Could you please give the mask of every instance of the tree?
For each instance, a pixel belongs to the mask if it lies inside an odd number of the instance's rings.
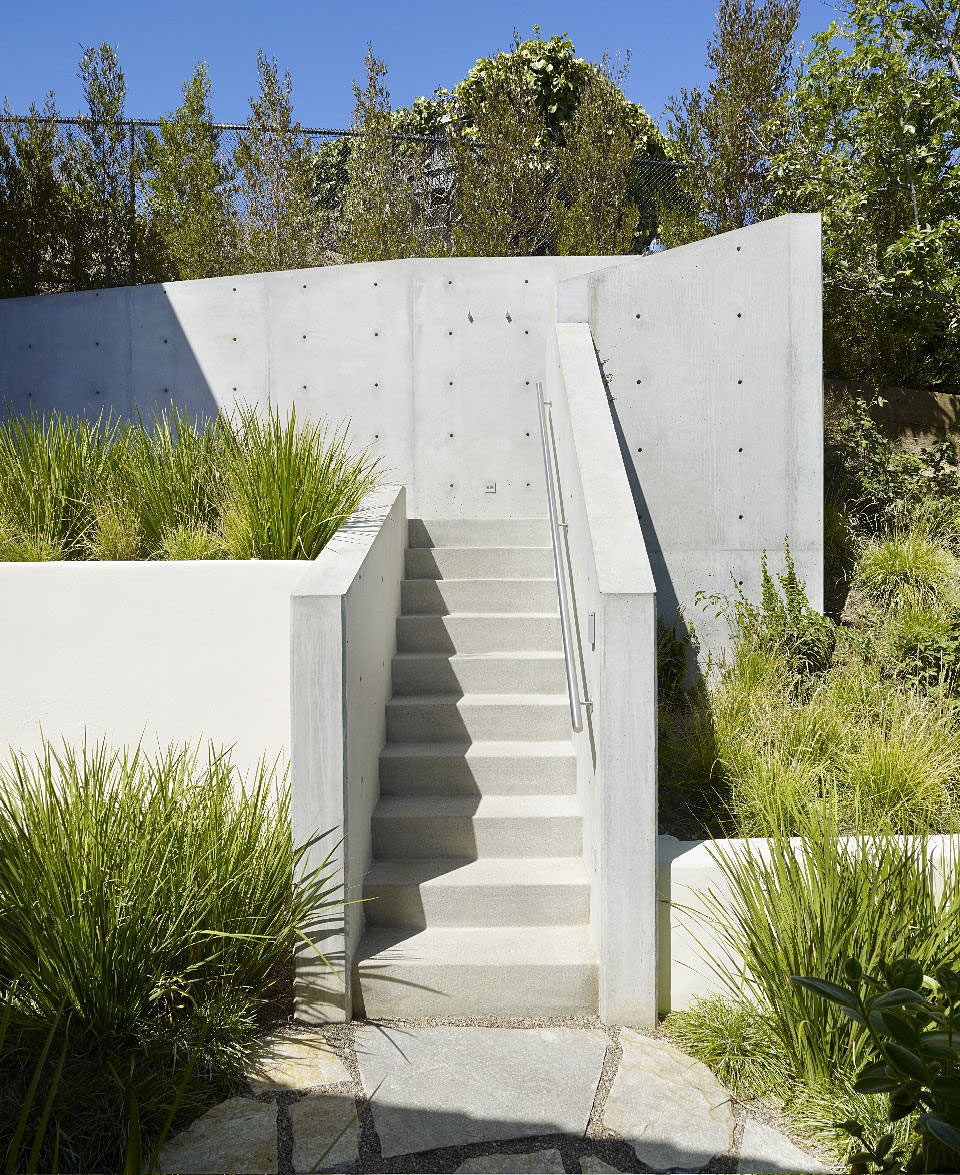
[[[234,156],[239,175],[239,194],[244,211],[241,247],[244,267],[251,271],[267,271],[316,265],[322,256],[320,227],[313,197],[312,144],[292,114],[292,82],[288,71],[281,77],[275,59],[268,59],[261,50],[258,54],[259,95],[250,101],[251,111]]]
[[[70,139],[65,162],[66,179],[75,194],[69,288],[77,289],[116,286],[137,280],[138,228],[134,196],[142,160],[139,145],[123,121],[126,83],[114,49],[106,44],[84,51],[79,69],[86,105],[76,136]]]
[[[149,219],[162,241],[168,277],[180,279],[202,278],[234,272],[238,258],[239,228],[234,200],[234,177],[232,165],[220,160],[218,131],[214,128],[209,107],[210,84],[205,65],[201,63],[183,88],[184,102],[169,118],[161,119],[160,131],[147,141],[147,169],[144,184]]]
[[[665,132],[671,154],[684,163],[684,198],[677,206],[665,209],[661,236],[665,244],[678,244],[748,225],[771,214],[773,192],[769,179],[769,157],[777,149],[779,120],[788,91],[793,64],[793,46],[800,0],[722,0],[707,52],[707,66],[714,74],[706,90],[685,88],[667,102]]]
[[[945,50],[923,31],[924,9],[906,0],[848,0],[839,20],[814,38],[789,107],[788,138],[771,162],[783,209],[822,212],[824,237],[825,361],[832,375],[878,384],[955,385],[960,377],[960,221],[960,170],[956,162],[960,124],[960,90]]]
[[[62,178],[62,166],[66,145],[64,137],[56,123],[57,111],[52,92],[41,109],[32,105],[26,122],[0,121],[0,297],[25,296],[55,292],[63,288],[70,252],[71,200]],[[4,113],[9,119],[13,113],[5,101]]]
[[[366,57],[367,82],[364,90],[354,83],[355,110],[354,129],[359,133],[354,137],[346,166],[347,184],[339,209],[338,240],[342,257],[349,262],[374,261],[421,255],[431,249],[422,215],[423,171],[418,145],[398,139],[394,134],[389,94],[384,81],[387,71],[385,64],[373,54],[372,46],[368,46]]]

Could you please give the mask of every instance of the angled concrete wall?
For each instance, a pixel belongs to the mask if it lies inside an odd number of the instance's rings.
[[[769,551],[771,569],[783,567],[782,546],[786,537],[813,604],[822,607],[822,337],[819,216],[795,214],[645,258],[643,264],[611,268],[561,283],[558,292],[558,319],[590,323],[610,397],[610,405],[655,575],[661,614],[672,620],[679,605],[695,623],[707,648],[718,648],[726,639],[726,627],[711,608],[696,608],[697,592],[730,594],[738,584],[753,599],[759,592],[761,551]]]

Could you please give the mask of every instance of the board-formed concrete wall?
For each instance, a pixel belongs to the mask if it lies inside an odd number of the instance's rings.
[[[557,280],[610,264],[642,265],[642,259],[577,258],[426,259],[328,267],[0,301],[0,401],[20,412],[55,408],[72,413],[149,416],[173,401],[193,414],[208,414],[239,402],[271,403],[283,410],[295,403],[298,413],[350,421],[355,440],[382,455],[388,480],[408,487],[410,514],[422,517],[528,517],[546,514],[534,389],[542,374]]]
[[[822,608],[822,342],[819,216],[794,214],[648,257],[639,265],[612,268],[563,282],[558,289],[558,319],[590,323],[655,577],[661,614],[671,621],[681,605],[708,649],[723,645],[727,630],[712,606],[696,607],[696,593],[732,595],[738,585],[753,600],[759,595],[761,554],[766,549],[772,570],[781,570],[786,538],[813,605]]]

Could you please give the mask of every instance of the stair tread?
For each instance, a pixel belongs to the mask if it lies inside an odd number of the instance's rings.
[[[435,613],[406,613],[401,615],[404,620],[425,620],[461,618],[489,620],[501,618],[526,618],[555,619],[559,618],[559,612],[527,611],[480,612],[468,611],[459,611],[455,612]]]
[[[454,858],[375,859],[365,878],[365,885],[411,885],[435,887],[447,887],[553,885],[589,885],[589,879],[581,857],[518,858],[512,857],[497,858],[487,857],[474,860]]]
[[[548,757],[572,758],[574,754],[572,743],[566,740],[552,741],[480,740],[472,742],[430,742],[386,743],[381,752],[381,758],[482,758],[515,757],[544,758]]]
[[[470,694],[454,693],[422,693],[424,694],[395,695],[389,699],[387,706],[404,707],[424,705],[454,705],[458,707],[465,705],[484,706],[504,705],[555,706],[568,704],[568,696],[563,693],[474,693]]]
[[[359,964],[375,960],[379,963],[396,965],[411,964],[418,965],[506,967],[579,967],[596,965],[597,955],[587,926],[566,926],[472,927],[468,928],[434,927],[418,930],[407,928],[369,928],[361,939],[356,959]]]
[[[374,818],[462,818],[479,819],[581,817],[581,812],[576,795],[553,794],[461,795],[454,794],[414,795],[381,795],[374,811]]]
[[[394,659],[407,661],[428,659],[438,661],[453,661],[512,660],[563,660],[562,650],[519,650],[514,652],[506,651],[492,651],[468,653],[449,653],[427,650],[418,650],[414,651],[402,651],[394,654]]]

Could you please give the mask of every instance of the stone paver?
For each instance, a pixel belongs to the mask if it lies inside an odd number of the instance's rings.
[[[456,1173],[470,1173],[498,1175],[537,1175],[542,1172],[548,1175],[562,1175],[564,1168],[562,1159],[558,1151],[551,1149],[517,1154],[498,1153],[479,1156],[469,1159],[456,1169]]]
[[[246,1076],[251,1089],[257,1095],[280,1089],[290,1090],[350,1082],[351,1075],[341,1059],[329,1046],[321,1033],[302,1034],[298,1035],[279,1033],[264,1038],[249,1065]]]
[[[385,1158],[435,1148],[554,1133],[582,1135],[586,1127],[602,1068],[608,1038],[601,1031],[566,1028],[507,1029],[495,1028],[424,1027],[404,1029],[362,1026],[355,1034],[356,1055],[366,1094],[371,1095],[371,1111]]]
[[[728,1153],[733,1141],[734,1118],[730,1095],[721,1087],[709,1069],[661,1040],[651,1038],[629,1028],[621,1031],[622,1059],[605,1105],[603,1124],[632,1145],[639,1159],[654,1170],[699,1170],[715,1157]]]
[[[579,1163],[582,1172],[586,1173],[586,1175],[619,1175],[619,1169],[608,1164],[594,1155],[585,1155],[580,1158]]]
[[[804,1153],[780,1132],[754,1119],[748,1119],[745,1124],[740,1147],[740,1157],[737,1170],[744,1175],[759,1175],[764,1172],[773,1175],[819,1175],[828,1171],[819,1161]]]
[[[351,1095],[309,1094],[287,1108],[291,1123],[293,1139],[293,1164],[296,1172],[307,1172],[357,1162],[359,1133],[354,1099]]]
[[[213,1173],[235,1173],[239,1175],[274,1175],[277,1171],[277,1108],[275,1104],[259,1103],[246,1098],[234,1097],[214,1107],[164,1146],[159,1157],[160,1175],[209,1175]]]

